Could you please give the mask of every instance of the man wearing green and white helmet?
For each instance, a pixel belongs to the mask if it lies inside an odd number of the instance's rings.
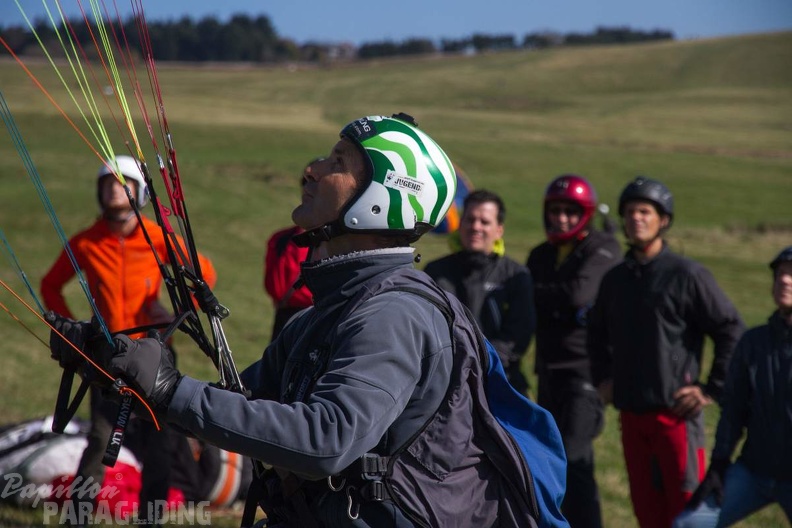
[[[329,241],[332,248],[338,244],[333,240],[344,235],[370,235],[371,238],[353,238],[355,245],[365,244],[405,245],[416,240],[440,222],[452,203],[456,188],[455,171],[449,159],[434,141],[416,127],[410,116],[399,114],[391,118],[376,116],[362,118],[352,122],[342,129],[339,140],[328,157],[316,161],[307,168],[303,183],[302,203],[293,211],[293,220],[309,232],[301,242],[317,248]],[[326,175],[345,173],[338,182],[328,192],[320,182]]]
[[[486,367],[460,358],[449,324],[464,325],[468,334],[477,335],[475,323],[456,299],[447,297],[425,273],[413,269],[413,249],[408,245],[442,220],[455,195],[456,175],[448,156],[407,115],[363,117],[345,126],[330,152],[304,170],[301,202],[292,213],[294,223],[305,230],[299,241],[312,249],[300,276],[314,296],[314,305],[292,318],[258,361],[243,372],[242,378],[252,397],[225,391],[177,372],[166,349],[153,339],[114,338],[114,350],[95,352],[114,374],[120,375],[146,398],[163,418],[215,445],[259,460],[261,492],[250,493],[267,512],[268,526],[463,526],[536,526],[536,498],[517,491],[510,475],[526,476],[513,464],[502,464],[507,443],[494,443],[492,436],[484,436],[486,409],[480,406]]]

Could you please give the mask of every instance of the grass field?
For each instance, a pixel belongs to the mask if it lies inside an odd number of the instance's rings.
[[[243,367],[259,357],[268,338],[273,310],[261,287],[264,243],[271,232],[290,223],[290,212],[298,197],[297,175],[306,161],[329,150],[343,124],[362,115],[410,112],[476,184],[503,194],[507,207],[507,254],[521,262],[542,237],[540,203],[545,185],[555,176],[570,171],[590,177],[603,201],[614,207],[620,189],[638,173],[661,179],[674,191],[677,214],[669,237],[674,248],[708,266],[750,326],[761,323],[771,312],[769,261],[780,248],[792,242],[792,32],[718,39],[623,46],[509,52],[482,56],[385,61],[323,67],[185,66],[160,64],[159,71],[168,116],[177,151],[189,210],[199,248],[213,260],[220,274],[215,294],[233,313],[224,325],[238,364]],[[67,234],[89,226],[96,214],[94,175],[99,161],[12,61],[0,60],[0,85]],[[59,242],[7,134],[0,135],[0,225],[35,286],[59,252]],[[45,348],[9,317],[0,318],[3,347],[0,372],[0,416],[5,422],[51,413],[60,373]],[[634,527],[621,455],[616,415],[610,410],[605,433],[596,441],[597,461],[606,527]],[[180,365],[185,372],[205,380],[216,379],[210,364],[184,337],[179,335]],[[788,527],[779,509],[773,506],[741,524],[745,527]],[[30,67],[64,107],[69,99],[45,64],[30,63]],[[416,245],[426,262],[448,251],[444,237],[428,235]],[[43,338],[47,330],[3,291],[0,300]],[[20,292],[24,289],[8,263],[0,263],[0,277]],[[68,296],[81,315],[88,316],[87,304],[74,286]],[[718,410],[707,414],[711,443]],[[137,125],[143,146],[148,144],[140,121]],[[524,368],[532,370],[530,354]]]

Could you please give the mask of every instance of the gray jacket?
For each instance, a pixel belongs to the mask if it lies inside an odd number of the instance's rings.
[[[303,278],[314,295],[315,306],[302,312],[243,374],[244,381],[256,399],[250,399],[184,376],[169,407],[168,420],[223,449],[237,452],[312,480],[334,475],[377,446],[382,439],[397,446],[408,438],[390,438],[387,432],[417,430],[440,403],[447,390],[452,359],[450,330],[442,314],[425,299],[403,292],[387,292],[372,298],[348,317],[338,321],[346,302],[368,281],[403,267],[413,267],[411,249],[369,251],[303,265]],[[301,388],[290,387],[290,380],[328,339],[332,352],[325,370],[301,401],[293,401]]]

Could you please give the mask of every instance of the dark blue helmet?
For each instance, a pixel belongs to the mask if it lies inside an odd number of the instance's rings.
[[[668,215],[672,220],[674,213],[674,205],[673,196],[670,190],[661,182],[648,178],[642,176],[638,176],[624,188],[619,199],[619,216],[623,216],[625,206],[627,202],[635,200],[643,200],[648,201],[654,204],[660,214]]]
[[[770,268],[775,272],[776,268],[783,262],[788,262],[792,261],[792,246],[788,246],[780,252],[770,264]]]

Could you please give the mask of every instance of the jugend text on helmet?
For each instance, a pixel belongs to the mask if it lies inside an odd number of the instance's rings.
[[[385,177],[384,185],[387,187],[406,192],[419,197],[422,192],[424,187],[424,183],[416,179],[402,177],[392,170],[388,170]]]

